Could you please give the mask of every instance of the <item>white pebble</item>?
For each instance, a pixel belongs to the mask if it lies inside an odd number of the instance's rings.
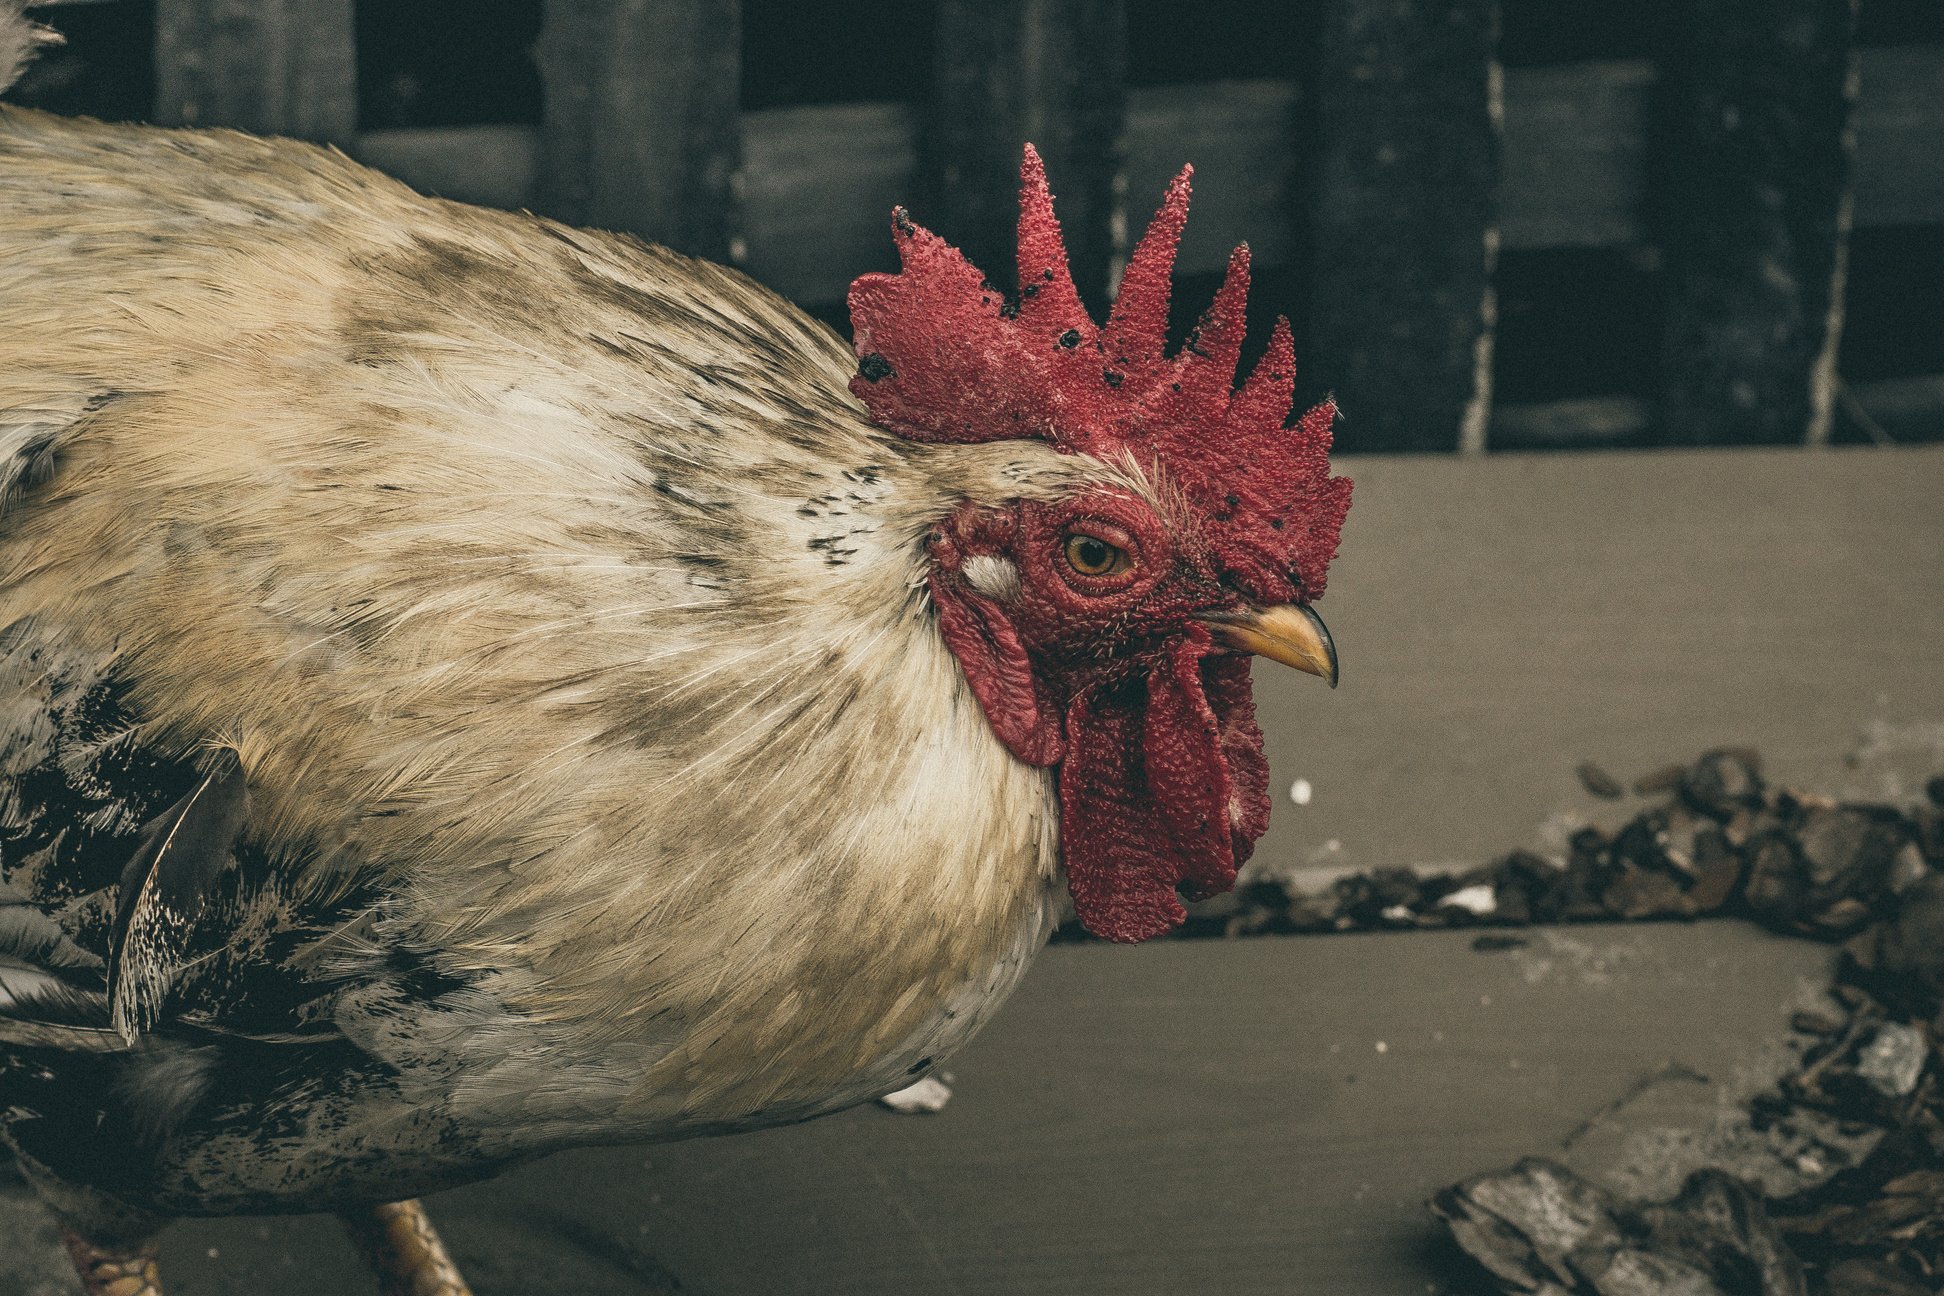
[[[1290,799],[1295,805],[1304,806],[1310,803],[1313,795],[1313,787],[1307,779],[1298,778],[1292,784],[1289,793]]]
[[[879,1104],[900,1114],[932,1114],[940,1111],[952,1097],[952,1090],[937,1076],[927,1076],[909,1086],[878,1098]]]
[[[1375,1051],[1380,1054],[1388,1053],[1388,1044],[1384,1041],[1380,1040],[1375,1042]]]
[[[1439,900],[1439,906],[1463,909],[1475,915],[1481,916],[1493,914],[1497,908],[1495,890],[1491,885],[1481,883],[1459,889]]]

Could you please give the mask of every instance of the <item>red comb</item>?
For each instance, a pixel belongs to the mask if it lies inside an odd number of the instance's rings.
[[[902,272],[860,276],[848,294],[860,370],[850,385],[878,424],[904,437],[926,442],[977,442],[1016,438],[1044,439],[1060,450],[1108,457],[1128,452],[1185,496],[1225,573],[1263,603],[1319,597],[1349,503],[1349,479],[1328,475],[1335,406],[1326,400],[1286,429],[1293,399],[1295,363],[1289,322],[1279,318],[1267,351],[1239,391],[1233,385],[1244,333],[1250,258],[1245,244],[1232,253],[1224,283],[1185,346],[1174,357],[1165,354],[1172,270],[1188,207],[1191,167],[1179,173],[1131,258],[1106,326],[1095,326],[1074,288],[1040,157],[1028,144],[1021,171],[1017,298],[1010,302],[955,249],[896,209],[892,219]]]

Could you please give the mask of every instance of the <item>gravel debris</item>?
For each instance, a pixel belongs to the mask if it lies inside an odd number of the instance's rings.
[[[1501,1292],[1585,1296],[1913,1296],[1944,1291],[1944,1080],[1944,775],[1925,783],[1926,802],[1903,807],[1834,800],[1811,791],[1768,786],[1751,751],[1724,748],[1636,782],[1636,791],[1661,798],[1612,833],[1584,827],[1569,838],[1570,857],[1543,871],[1516,855],[1455,880],[1422,879],[1422,895],[1475,884],[1523,890],[1534,922],[1739,915],[1791,934],[1842,944],[1843,956],[1832,996],[1839,1012],[1800,1010],[1792,1018],[1801,1061],[1776,1087],[1748,1102],[1749,1146],[1724,1151],[1668,1202],[1628,1202],[1552,1163],[1534,1160],[1465,1181],[1435,1196],[1430,1208]],[[1758,1163],[1782,1155],[1801,1179],[1765,1198]]]

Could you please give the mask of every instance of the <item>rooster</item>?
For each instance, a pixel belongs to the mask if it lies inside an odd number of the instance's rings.
[[[1251,705],[1250,653],[1335,680],[1335,651],[1315,613],[1350,493],[1328,470],[1329,404],[1288,427],[1295,364],[1286,320],[1238,390],[1248,258],[1242,248],[1194,337],[1165,353],[1171,265],[1190,197],[1184,169],[1132,256],[1104,326],[1077,299],[1038,156],[1023,159],[1017,295],[1001,295],[948,243],[894,212],[900,273],[865,275],[850,291],[855,346],[737,273],[619,236],[426,198],[327,149],[221,131],[110,125],[0,107],[0,1132],[59,1219],[88,1292],[159,1293],[153,1234],[175,1215],[339,1211],[397,1291],[466,1290],[413,1197],[573,1144],[678,1138],[810,1119],[907,1085],[958,1048],[1004,1000],[1064,909],[1107,940],[1152,938],[1183,919],[1182,899],[1225,890],[1268,821],[1267,768]],[[0,2],[0,83],[23,61],[33,28]]]

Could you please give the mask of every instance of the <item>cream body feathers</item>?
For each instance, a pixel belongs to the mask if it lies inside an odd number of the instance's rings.
[[[1056,497],[1121,470],[1032,444],[920,447],[872,428],[845,388],[854,362],[836,335],[735,273],[617,237],[431,200],[319,148],[229,134],[99,125],[0,107],[0,641],[9,653],[60,655],[121,679],[147,745],[175,757],[221,744],[239,751],[251,786],[251,835],[295,877],[299,902],[373,886],[383,897],[301,955],[342,982],[331,1024],[360,1047],[409,1071],[428,1046],[373,970],[406,945],[469,986],[473,1015],[448,1019],[424,1088],[501,1151],[797,1119],[884,1092],[964,1038],[1011,987],[1050,926],[1058,884],[1051,778],[1003,751],[938,634],[925,589],[924,536],[958,502]]]

